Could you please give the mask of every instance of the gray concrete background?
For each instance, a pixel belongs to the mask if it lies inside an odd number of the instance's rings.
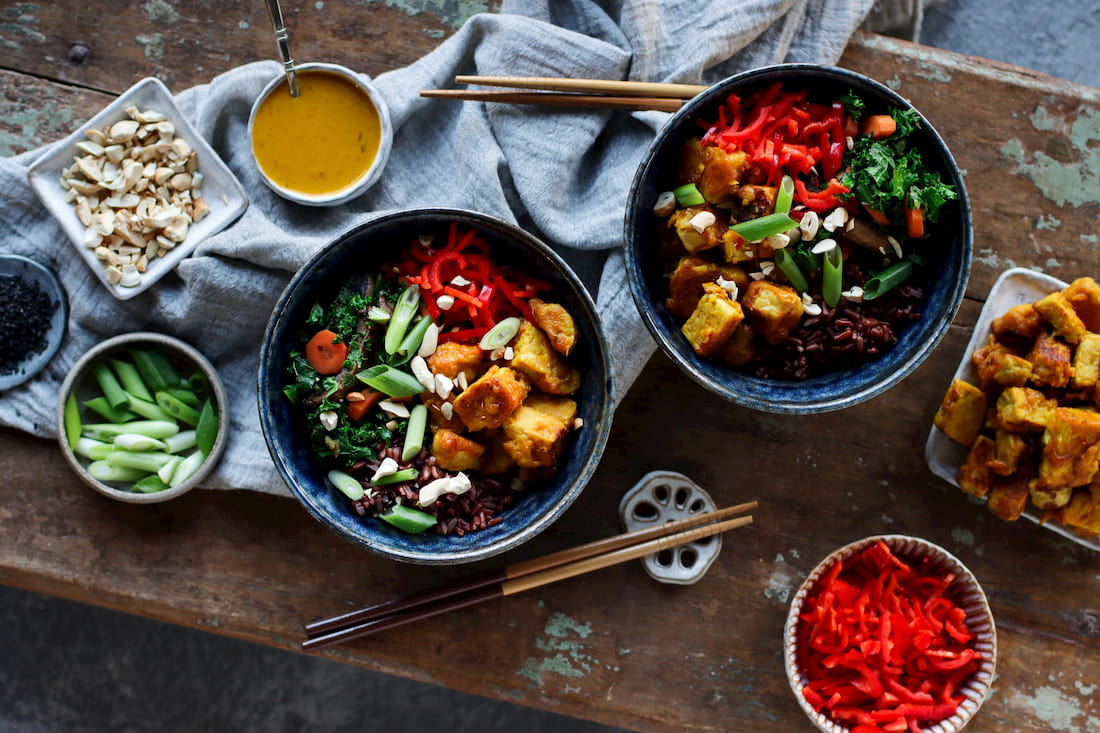
[[[462,733],[488,731],[598,733],[614,729],[463,694],[317,659],[59,600],[0,586],[0,731],[22,733],[97,731],[408,731]],[[921,43],[1011,63],[1091,86],[1100,86],[1100,5],[1093,0],[1053,0],[1039,8],[1026,0],[948,0],[927,13]]]

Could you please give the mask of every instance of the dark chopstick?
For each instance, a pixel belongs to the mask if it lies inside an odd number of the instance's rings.
[[[436,603],[417,606],[403,613],[392,613],[386,616],[307,639],[302,644],[302,650],[319,649],[380,632],[463,608],[481,604],[503,596],[511,595],[654,553],[752,523],[752,515],[710,524],[620,548],[612,551],[529,573],[519,578],[508,580]]]
[[[459,75],[455,77],[455,84],[461,84],[555,91],[556,92],[577,92],[593,94],[608,94],[627,97],[651,97],[689,99],[706,90],[708,86],[691,84],[572,78],[490,76]]]
[[[305,629],[308,638],[354,624],[361,623],[426,604],[435,603],[454,596],[498,583],[609,551],[752,511],[758,507],[756,500],[667,523],[606,538],[510,565],[502,569],[469,579],[465,579],[439,588],[307,623]]]

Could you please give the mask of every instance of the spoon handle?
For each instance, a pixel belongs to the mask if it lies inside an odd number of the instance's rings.
[[[274,27],[275,37],[281,58],[283,62],[291,96],[298,97],[299,93],[293,59],[290,53],[287,28],[285,26],[279,0],[267,0],[267,6]]]

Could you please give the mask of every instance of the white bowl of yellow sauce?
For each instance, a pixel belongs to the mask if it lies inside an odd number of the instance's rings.
[[[254,158],[265,183],[281,196],[301,204],[317,206],[338,205],[360,195],[378,180],[389,156],[393,133],[386,105],[371,84],[350,69],[329,63],[306,63],[296,68],[299,97],[292,97],[285,77],[277,77],[268,84],[254,104],[249,118],[249,135]]]

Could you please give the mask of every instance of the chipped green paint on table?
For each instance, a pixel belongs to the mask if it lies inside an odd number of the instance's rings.
[[[1065,279],[1100,272],[1094,221],[1100,208],[1100,92],[1019,69],[873,36],[860,36],[849,46],[841,64],[881,79],[915,102],[941,131],[965,171],[974,206],[976,259],[967,299],[946,339],[928,362],[892,392],[845,412],[803,417],[763,415],[716,402],[662,357],[654,358],[618,412],[609,446],[593,483],[554,528],[506,558],[512,562],[618,532],[616,508],[620,496],[649,470],[667,469],[689,474],[723,505],[758,498],[757,523],[730,535],[709,574],[695,586],[666,586],[652,581],[637,564],[627,564],[325,652],[330,658],[461,690],[635,729],[784,731],[809,729],[784,679],[779,642],[789,597],[814,565],[835,547],[870,534],[896,532],[918,535],[949,548],[975,572],[989,595],[998,626],[1001,653],[994,690],[970,731],[1100,731],[1100,556],[1029,523],[1004,524],[928,473],[921,451],[936,406],[959,359],[988,288],[1002,269],[1015,265],[1033,267]],[[246,492],[194,492],[166,505],[136,507],[109,502],[76,482],[51,442],[0,430],[0,579],[3,583],[287,649],[297,649],[303,620],[422,589],[478,569],[430,569],[401,565],[353,550],[310,518],[294,501]],[[262,4],[233,0],[119,2],[106,28],[100,6],[67,0],[53,3],[17,2],[0,7],[0,154],[11,155],[59,138],[140,77],[156,74],[178,90],[274,50]],[[493,3],[417,0],[283,2],[299,58],[338,61],[373,74],[411,62],[454,31],[464,17]]]

